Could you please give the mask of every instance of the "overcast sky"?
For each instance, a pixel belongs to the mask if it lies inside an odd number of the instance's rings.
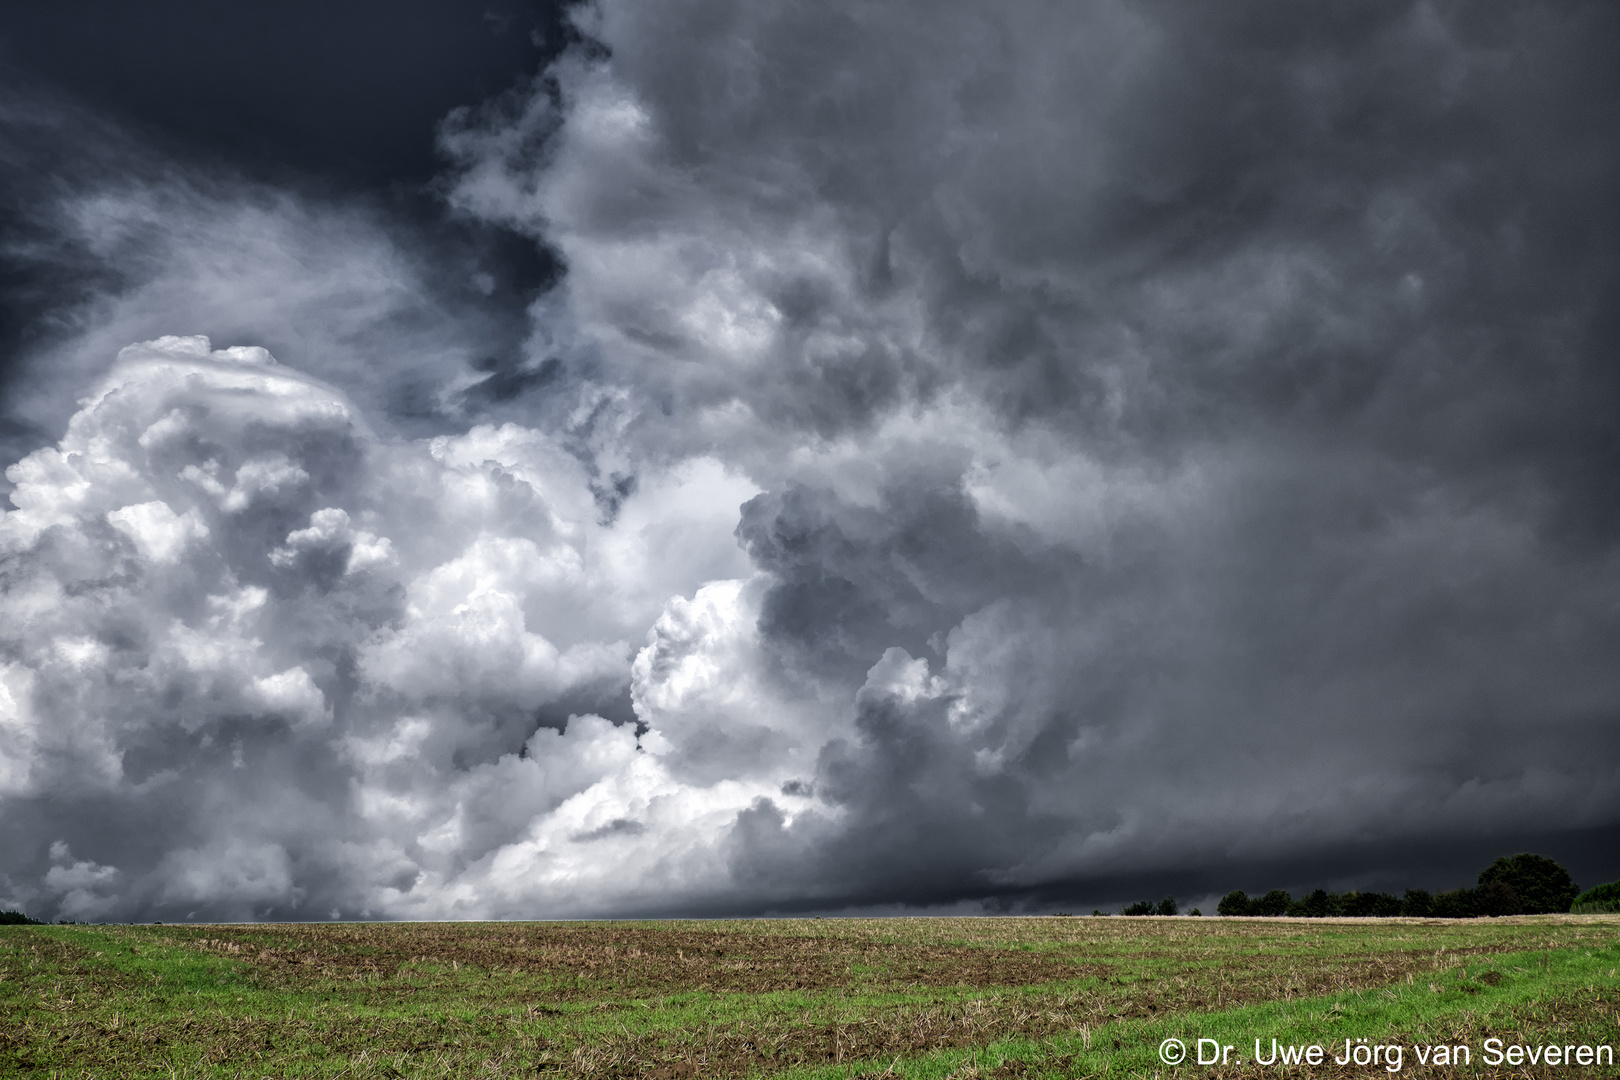
[[[81,0],[0,14],[0,441],[10,505],[0,520],[0,906],[74,919],[506,918],[827,912],[1088,910],[1166,893],[1203,904],[1230,889],[1458,888],[1496,856],[1528,848],[1562,860],[1584,887],[1620,876],[1620,66],[1620,10],[1611,3],[1147,3],[606,0],[565,10],[512,1],[243,4]]]

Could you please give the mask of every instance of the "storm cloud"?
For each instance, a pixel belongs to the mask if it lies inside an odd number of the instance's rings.
[[[572,9],[577,32],[537,77],[443,119],[441,196],[455,221],[524,237],[559,268],[514,328],[473,242],[437,242],[380,203],[207,175],[130,145],[135,174],[85,166],[29,222],[100,269],[62,327],[12,360],[13,442],[56,425],[17,454],[0,535],[0,902],[72,918],[516,917],[1023,906],[1257,885],[1447,886],[1431,853],[1542,837],[1580,873],[1608,874],[1620,811],[1620,527],[1616,296],[1616,14],[1605,5],[1492,5],[892,4],[600,3]],[[10,153],[52,143],[48,109]]]

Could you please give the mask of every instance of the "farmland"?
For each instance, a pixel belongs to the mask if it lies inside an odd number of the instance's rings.
[[[1470,1046],[1467,1066],[1423,1064],[1408,1049],[1399,1070],[1404,1076],[1615,1076],[1614,1066],[1485,1064],[1486,1039],[1533,1046],[1620,1044],[1620,917],[1542,916],[1456,921],[1148,918],[1028,918],[566,923],[309,924],[0,927],[0,1075],[30,1077],[647,1077],[944,1078],[1126,1076],[1277,1076],[1283,1068],[1253,1063],[1254,1041],[1322,1045],[1342,1055],[1345,1043]],[[1157,1048],[1168,1037],[1234,1046],[1225,1065],[1162,1065]],[[1331,1064],[1294,1075],[1389,1075],[1385,1068]]]

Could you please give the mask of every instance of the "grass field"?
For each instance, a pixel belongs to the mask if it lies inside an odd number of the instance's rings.
[[[33,1077],[771,1077],[819,1078],[1389,1076],[1388,1065],[1334,1065],[1346,1045],[1399,1045],[1401,1076],[1617,1077],[1614,1065],[1486,1064],[1485,1043],[1620,1047],[1620,916],[1545,916],[1464,921],[1139,918],[800,920],[713,922],[0,927],[0,1075]],[[1163,1065],[1157,1048],[1170,1037],[1232,1046],[1225,1065]],[[1255,1039],[1327,1049],[1322,1066],[1258,1065]],[[1468,1064],[1417,1061],[1416,1047],[1469,1046]]]

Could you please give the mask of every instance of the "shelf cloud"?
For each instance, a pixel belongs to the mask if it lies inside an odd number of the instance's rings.
[[[30,219],[90,270],[51,337],[22,351],[9,373],[10,500],[0,537],[0,903],[76,919],[516,918],[918,909],[1019,910],[1057,898],[1113,901],[1146,886],[1208,896],[1226,867],[1261,866],[1284,885],[1331,853],[1381,845],[1390,857],[1325,885],[1442,885],[1412,852],[1532,834],[1611,837],[1620,820],[1620,512],[1616,416],[1616,16],[1606,5],[1275,5],[623,3],[575,7],[576,39],[531,81],[443,120],[441,194],[457,219],[543,245],[561,270],[514,324],[482,301],[496,283],[377,204],[216,175],[117,140]],[[12,115],[11,164],[72,133]]]

